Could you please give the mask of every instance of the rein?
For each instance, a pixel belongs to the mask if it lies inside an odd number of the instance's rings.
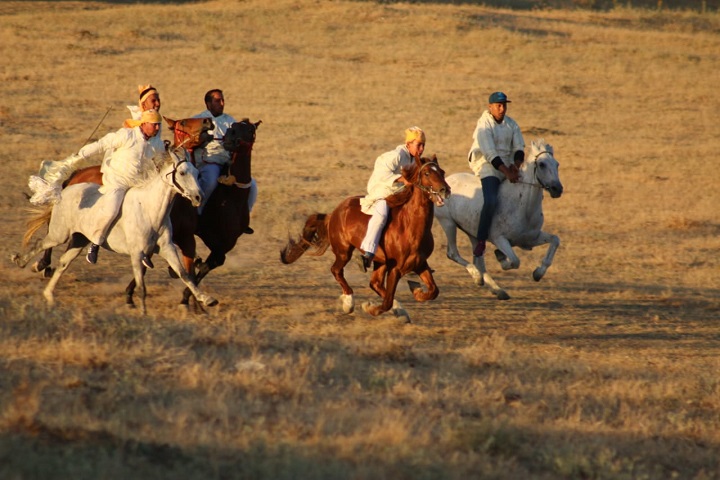
[[[176,174],[177,170],[182,163],[188,162],[188,160],[186,159],[182,159],[176,164],[174,164],[173,170],[167,174],[166,173],[166,177],[172,175],[172,183],[182,196],[183,193],[184,195],[185,190],[180,186],[176,179]]]
[[[418,171],[417,180],[414,184],[417,188],[431,196],[436,196],[434,195],[440,196],[440,192],[435,190],[431,187],[425,186],[420,183],[420,174],[426,166],[434,166],[439,168],[439,166],[436,162],[430,161],[421,165]]]
[[[233,186],[242,189],[247,189],[251,187],[251,182],[245,183],[237,182],[236,178],[233,174],[229,173],[225,175],[219,177],[217,181],[220,184],[228,186]],[[246,148],[249,154],[251,153],[254,142],[251,142],[243,140],[238,140],[239,145]],[[236,160],[237,156],[239,152],[235,150],[232,154],[232,165]]]
[[[536,183],[525,182],[519,180],[516,183],[527,185],[545,190],[549,190],[548,189],[537,176],[537,164],[535,162],[534,170],[534,176]],[[533,157],[533,163],[538,159],[540,155],[545,154],[550,154],[550,152],[545,150],[540,152]]]

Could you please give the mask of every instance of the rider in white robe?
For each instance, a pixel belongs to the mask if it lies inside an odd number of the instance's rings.
[[[199,183],[203,193],[203,200],[198,210],[200,214],[217,185],[219,176],[223,167],[231,162],[231,154],[223,147],[223,139],[227,130],[237,121],[231,116],[224,113],[224,99],[223,92],[217,88],[207,92],[204,99],[207,109],[192,118],[211,118],[214,124],[214,129],[208,132],[214,137],[204,148],[199,150],[200,154],[198,161]],[[258,189],[256,181],[252,177],[248,201],[249,212],[256,202]],[[250,234],[254,232],[249,226],[244,233]]]
[[[165,150],[158,151],[149,140],[158,134],[162,117],[154,110],[148,110],[142,113],[140,120],[125,121],[133,128],[122,128],[106,135],[96,142],[84,146],[77,154],[82,158],[88,158],[101,154],[105,154],[101,168],[103,175],[103,185],[99,188],[102,194],[95,207],[97,211],[97,223],[89,238],[92,243],[88,251],[87,258],[89,263],[96,264],[99,247],[104,243],[109,229],[120,210],[127,189],[141,184],[148,180],[155,171],[155,165],[151,158]],[[148,258],[145,262],[147,267],[152,268]]]
[[[363,270],[367,270],[374,256],[389,213],[389,209],[385,198],[401,190],[408,182],[402,176],[402,168],[411,165],[416,157],[420,157],[424,151],[425,137],[424,131],[417,127],[412,127],[407,129],[405,133],[406,141],[405,145],[400,145],[393,150],[380,155],[376,160],[373,171],[367,185],[368,194],[360,200],[362,212],[371,216],[368,225],[366,234],[361,244]]]

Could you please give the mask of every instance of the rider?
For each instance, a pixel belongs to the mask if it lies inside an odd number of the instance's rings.
[[[506,115],[507,109],[507,103],[511,103],[504,92],[495,92],[490,95],[488,109],[484,111],[477,123],[473,136],[474,140],[469,153],[470,167],[476,175],[480,177],[483,195],[483,203],[476,237],[478,242],[473,252],[473,256],[480,257],[484,255],[486,245],[493,216],[497,208],[500,183],[506,178],[512,183],[516,183],[519,179],[519,168],[524,160],[524,141],[519,126],[513,119]]]
[[[139,100],[138,105],[128,105],[127,107],[131,114],[132,120],[140,120],[143,112],[152,109],[159,113],[160,112],[161,104],[159,93],[156,88],[148,84],[148,85],[138,85]],[[157,134],[150,139],[150,142],[157,151],[161,150],[165,148],[162,138],[162,124],[160,124],[160,128]],[[130,127],[127,119],[123,124],[124,127]]]
[[[402,167],[411,165],[418,158],[422,155],[425,145],[425,133],[418,127],[410,127],[405,132],[405,144],[397,146],[396,148],[377,157],[373,171],[367,185],[368,194],[360,200],[363,213],[371,215],[368,225],[366,234],[360,246],[362,252],[362,268],[365,272],[371,263],[378,245],[383,228],[386,224],[389,211],[385,198],[397,192],[409,183],[402,175]]]
[[[231,154],[223,146],[223,138],[226,132],[236,121],[232,116],[224,113],[225,100],[221,89],[212,89],[206,93],[204,99],[207,109],[192,118],[202,118],[211,117],[214,124],[214,129],[208,132],[214,138],[200,151],[199,168],[199,183],[204,195],[202,203],[197,211],[201,214],[203,209],[217,185],[222,168],[231,162]],[[251,183],[248,201],[248,208],[251,212],[257,198],[257,183],[253,177]],[[248,226],[244,233],[251,234],[255,231]]]
[[[162,119],[157,110],[142,111],[140,120],[125,120],[128,126],[107,134],[99,140],[84,146],[77,154],[84,159],[102,153],[106,154],[100,169],[103,174],[103,184],[100,188],[102,208],[98,209],[98,222],[88,240],[92,242],[86,257],[87,261],[92,264],[96,263],[100,245],[105,241],[109,229],[119,212],[127,189],[143,183],[151,172],[155,172],[155,165],[152,160],[155,155],[164,151],[164,147],[159,152],[150,141],[158,134]],[[149,258],[145,255],[141,261],[148,268],[154,268]]]

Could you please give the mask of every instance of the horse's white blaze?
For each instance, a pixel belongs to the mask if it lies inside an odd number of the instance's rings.
[[[556,250],[559,245],[559,237],[542,231],[543,221],[542,202],[544,189],[550,192],[552,197],[560,197],[563,189],[558,172],[558,163],[553,154],[553,148],[541,139],[531,143],[528,159],[522,166],[520,172],[520,183],[502,182],[499,193],[499,202],[489,234],[489,239],[505,257],[500,259],[503,270],[519,268],[520,260],[513,250],[515,246],[527,249],[549,243],[548,251],[540,267],[535,270],[533,277],[539,280],[551,264]],[[484,283],[501,299],[508,295],[499,287],[485,269],[484,258],[476,259],[473,265],[461,256],[457,247],[457,229],[467,233],[473,247],[478,243],[475,237],[483,204],[482,190],[479,178],[469,173],[456,173],[446,178],[453,194],[446,200],[444,207],[435,208],[435,215],[448,238],[447,257],[465,267],[477,285]]]

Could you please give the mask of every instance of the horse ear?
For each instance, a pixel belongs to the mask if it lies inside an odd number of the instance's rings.
[[[163,118],[166,122],[168,126],[171,130],[174,130],[175,124],[178,123],[174,120],[167,117],[163,116]]]
[[[435,154],[434,153],[431,159],[431,161],[438,164],[439,166],[439,163],[437,159],[437,155]]]
[[[259,128],[259,125],[263,123],[262,120],[258,120],[258,121],[254,123],[254,125],[256,128],[256,130],[258,126]]]

